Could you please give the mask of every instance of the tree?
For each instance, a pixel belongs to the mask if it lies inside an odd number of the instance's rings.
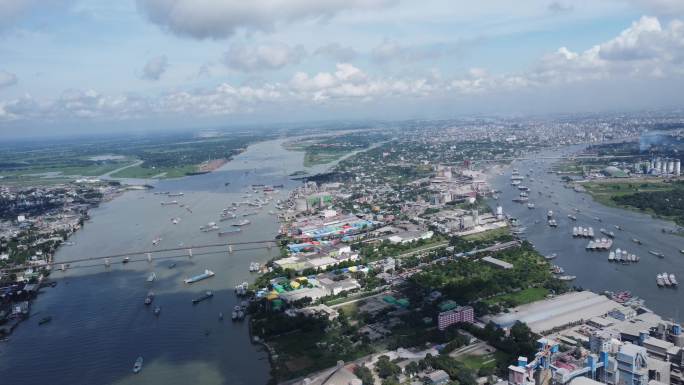
[[[375,381],[373,376],[371,370],[365,366],[357,366],[354,370],[354,374],[362,381],[362,385],[375,385]]]
[[[385,355],[381,355],[375,365],[375,369],[379,377],[385,379],[389,377],[393,377],[401,373],[400,367],[394,363],[390,361],[389,357]]]
[[[413,361],[406,365],[405,369],[404,367],[404,372],[407,376],[411,377],[416,374],[420,372],[420,368],[417,362]]]

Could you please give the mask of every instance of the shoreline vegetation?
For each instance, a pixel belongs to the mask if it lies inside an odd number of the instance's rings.
[[[684,226],[684,181],[678,181],[670,182],[662,180],[640,180],[618,181],[612,180],[593,181],[581,184],[595,201],[607,206],[648,214],[656,218],[674,222],[680,226]]]

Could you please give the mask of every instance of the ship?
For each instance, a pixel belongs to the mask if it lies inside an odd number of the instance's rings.
[[[558,225],[555,219],[549,219],[548,221],[548,225],[551,227],[557,227]]]
[[[147,277],[147,282],[151,283],[152,282],[156,279],[156,274],[157,273],[153,272]]]
[[[554,253],[549,255],[547,255],[543,257],[547,260],[551,260],[556,258],[558,254]]]
[[[576,276],[572,275],[563,275],[556,277],[558,280],[565,281],[571,281],[576,279]]]
[[[633,242],[638,244],[641,245],[642,243],[639,239],[635,238],[632,238],[632,240]]]
[[[202,226],[201,231],[206,232],[208,232],[217,231],[221,229],[216,225],[211,225],[213,226],[209,226],[203,227]]]
[[[662,274],[657,274],[656,278],[656,282],[659,287],[663,287],[665,284],[663,279]]]
[[[649,253],[659,258],[663,258],[666,256],[661,252],[653,250],[649,250]]]
[[[170,197],[180,197],[184,196],[184,193],[183,192],[180,192],[176,193],[168,193],[167,196]]]
[[[549,219],[553,217],[553,215],[554,215],[552,210],[549,210],[547,213],[547,218]]]
[[[574,221],[577,221],[577,217],[573,215],[569,214],[568,217],[570,219]]]
[[[161,202],[162,207],[163,206],[172,205],[178,205],[178,201],[174,200],[173,201],[167,202]]]
[[[670,280],[672,286],[676,286],[678,285],[678,281],[677,281],[675,276],[674,274],[670,274],[669,276],[669,280]]]
[[[161,311],[161,307],[160,306],[156,306],[153,312],[155,316],[159,316]]]
[[[143,357],[141,356],[139,356],[136,360],[133,367],[133,372],[137,374],[138,373],[141,371],[143,364]]]
[[[669,280],[669,276],[667,272],[663,272],[665,273],[662,273],[662,277],[665,286],[671,286],[671,281]]]
[[[232,226],[236,226],[239,227],[249,225],[251,222],[248,220],[243,220],[243,221],[236,223],[232,224]]]
[[[535,204],[533,203],[528,203],[527,208],[529,209],[533,209],[535,208]]]
[[[203,301],[212,297],[213,297],[213,292],[211,291],[206,291],[203,295],[192,300],[193,305],[194,304],[197,304]]]
[[[187,278],[183,281],[187,284],[191,284],[214,276],[216,274],[212,271],[207,269],[205,269],[204,273],[188,278]]]

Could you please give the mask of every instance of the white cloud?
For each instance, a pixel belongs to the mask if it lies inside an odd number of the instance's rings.
[[[17,83],[17,78],[15,74],[2,70],[0,70],[0,89],[14,85]]]
[[[249,45],[241,44],[233,44],[224,56],[224,62],[231,69],[244,72],[248,72],[280,69],[286,66],[299,63],[306,54],[305,49],[301,46],[291,47],[283,43],[268,43],[266,44]]]
[[[211,38],[218,39],[232,36],[237,30],[262,31],[272,30],[277,24],[305,20],[319,20],[332,17],[343,11],[377,9],[393,5],[398,0],[248,0],[137,0],[138,9],[152,22],[178,35],[196,38]]]
[[[161,56],[156,56],[148,60],[144,67],[142,71],[142,78],[150,80],[159,80],[168,67],[168,61],[166,55],[159,55]]]
[[[457,53],[459,47],[458,43],[423,45],[409,45],[403,44],[396,40],[386,38],[371,50],[371,56],[374,60],[382,63],[391,61],[408,62],[413,62],[436,59]]]
[[[318,47],[314,53],[315,55],[324,56],[338,62],[348,62],[357,57],[358,53],[354,48],[347,46],[343,46],[338,43],[331,43]]]
[[[684,16],[684,1],[680,0],[623,0],[636,5],[639,9],[646,10],[654,14],[662,16]]]

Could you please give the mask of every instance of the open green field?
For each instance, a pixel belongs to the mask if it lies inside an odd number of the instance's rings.
[[[607,206],[616,207],[620,206],[611,198],[618,196],[622,196],[642,192],[670,191],[673,187],[658,180],[652,181],[618,181],[607,181],[583,183],[581,185],[585,187],[588,193],[590,193],[595,200]]]
[[[545,288],[528,288],[512,293],[504,294],[487,299],[485,302],[491,305],[499,303],[505,303],[514,304],[517,306],[545,299],[549,292],[549,290]]]
[[[503,235],[507,235],[510,232],[508,227],[501,228],[490,230],[480,233],[469,235],[463,236],[464,239],[472,241],[482,241],[497,238]]]
[[[135,166],[124,169],[116,173],[112,174],[112,177],[119,178],[151,178],[160,175],[159,178],[176,178],[185,176],[189,173],[195,172],[198,168],[194,165],[186,165],[188,166],[176,167],[147,168],[140,166]]]
[[[485,367],[494,368],[496,367],[496,359],[495,353],[491,353],[484,355],[477,355],[469,354],[456,357],[457,360],[463,363],[465,367],[472,370],[476,372],[481,368]]]

